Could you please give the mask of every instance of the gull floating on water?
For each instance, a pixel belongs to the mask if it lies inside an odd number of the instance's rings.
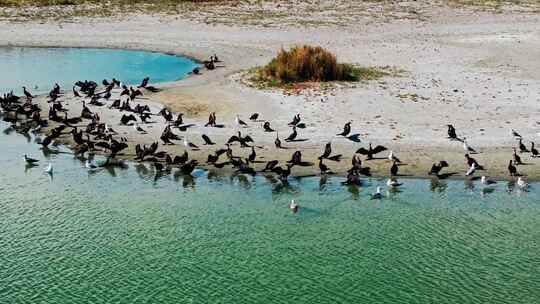
[[[97,166],[93,164],[90,160],[86,160],[85,165],[86,168],[91,170],[92,169],[96,169],[97,167]]]
[[[299,205],[296,203],[294,199],[292,199],[289,205],[289,209],[294,213],[297,213],[299,209]]]
[[[497,182],[493,180],[489,179],[485,176],[482,176],[481,179],[481,184],[485,186],[491,186],[497,184]]]
[[[521,177],[518,177],[517,181],[516,183],[519,188],[524,189],[528,188],[529,184]]]
[[[53,168],[52,163],[49,163],[45,170],[46,173],[51,174],[53,173]]]
[[[383,198],[383,194],[381,192],[381,187],[377,187],[375,193],[371,194],[371,199],[381,199]]]
[[[396,180],[398,179],[389,178],[391,179],[388,179],[386,185],[387,183],[387,186],[392,188],[396,188],[402,185],[402,183],[400,183]]]

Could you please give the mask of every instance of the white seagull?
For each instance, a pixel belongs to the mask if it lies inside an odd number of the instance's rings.
[[[296,203],[294,199],[292,199],[289,205],[289,209],[294,213],[297,213],[299,209],[299,205]]]
[[[476,153],[476,151],[471,147],[467,144],[466,139],[467,138],[463,138],[463,148],[465,152],[470,153]]]
[[[371,194],[371,199],[381,199],[383,198],[383,194],[381,192],[381,187],[377,187],[375,193]]]
[[[467,176],[471,176],[475,173],[476,169],[476,165],[477,164],[473,163],[466,173],[465,175]]]
[[[45,170],[45,172],[49,174],[53,174],[53,168],[52,163],[49,163]]]
[[[525,189],[528,188],[529,184],[521,177],[518,177],[517,182],[516,181],[517,186],[521,189]]]
[[[392,188],[396,188],[402,185],[402,183],[400,183],[395,179],[390,178],[389,180],[388,178],[386,185],[387,183],[387,186]]]
[[[481,179],[481,184],[484,186],[492,186],[496,184],[497,184],[497,182],[493,180],[489,179],[485,176],[482,176]]]
[[[93,164],[90,160],[86,160],[85,164],[85,168],[90,169],[88,170],[96,169],[97,167],[97,166]]]
[[[239,115],[236,115],[235,121],[238,126],[242,127],[246,127],[248,125],[245,122],[240,119]]]

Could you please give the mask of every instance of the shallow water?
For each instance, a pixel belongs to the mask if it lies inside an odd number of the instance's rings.
[[[104,79],[116,78],[127,84],[139,84],[144,77],[150,77],[152,83],[172,81],[184,78],[197,64],[190,59],[183,57],[151,52],[114,49],[66,48],[0,47],[0,66],[4,72],[0,73],[0,92],[7,92],[13,89],[17,94],[22,91],[21,86],[27,86],[31,92],[45,92],[51,89],[55,81],[68,90],[77,80],[92,80],[100,83]]]
[[[127,168],[90,172],[65,149],[59,148],[63,153],[44,156],[32,137],[26,138],[10,132],[3,122],[0,126],[1,159],[0,192],[0,297],[3,303],[536,303],[540,298],[540,185],[535,183],[529,192],[517,190],[510,184],[501,181],[492,191],[461,181],[402,180],[405,184],[400,193],[390,193],[381,201],[370,200],[369,194],[382,180],[368,180],[365,187],[347,188],[340,185],[341,178],[328,179],[325,184],[318,178],[291,179],[288,185],[260,176],[209,176],[200,172],[193,178],[171,175],[157,176],[149,166],[130,163]],[[25,153],[42,160],[41,166],[27,169],[21,157]],[[286,205],[293,197],[302,208],[296,216],[290,213]],[[55,172],[52,179],[42,170],[49,161],[54,164]]]

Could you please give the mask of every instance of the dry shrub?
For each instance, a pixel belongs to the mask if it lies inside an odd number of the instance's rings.
[[[332,81],[354,81],[359,79],[355,72],[355,68],[351,65],[338,63],[335,55],[319,46],[316,47],[307,45],[293,47],[289,50],[281,49],[276,57],[268,64],[259,70],[259,76],[266,81],[274,82],[278,82],[282,84],[289,83],[311,81],[319,82]]]

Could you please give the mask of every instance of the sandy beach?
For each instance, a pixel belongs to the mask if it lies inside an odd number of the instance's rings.
[[[239,23],[205,23],[195,18],[179,18],[168,15],[133,14],[122,18],[78,17],[73,20],[0,20],[0,46],[103,47],[148,50],[184,55],[203,61],[216,53],[222,61],[215,70],[202,73],[177,82],[156,85],[164,90],[154,94],[146,93],[131,104],[149,104],[154,114],[166,105],[175,113],[185,113],[184,121],[196,125],[185,132],[173,131],[202,147],[200,151],[189,151],[190,156],[204,165],[207,155],[223,145],[229,137],[239,131],[254,137],[258,162],[253,165],[260,170],[266,161],[274,159],[286,162],[295,150],[301,150],[305,161],[313,162],[314,166],[293,168],[292,175],[318,174],[317,159],[327,142],[331,141],[334,152],[345,156],[341,162],[325,162],[335,174],[343,174],[350,166],[351,157],[357,149],[369,145],[384,145],[401,159],[400,174],[425,178],[432,163],[447,159],[451,167],[445,172],[456,172],[455,177],[463,177],[466,168],[462,143],[449,141],[446,134],[446,124],[454,124],[459,137],[467,137],[467,142],[480,153],[473,156],[488,169],[479,175],[508,179],[507,165],[518,142],[509,134],[510,127],[519,132],[527,146],[540,138],[540,81],[540,15],[529,12],[492,12],[473,9],[429,6],[422,13],[422,18],[386,18],[375,16],[353,19],[345,25],[277,23],[269,26]],[[345,85],[336,84],[328,90],[309,89],[297,94],[289,94],[281,90],[261,90],[245,85],[244,74],[248,69],[267,63],[280,48],[305,43],[323,46],[336,54],[340,61],[368,66],[387,66],[404,71],[379,80]],[[143,125],[149,134],[136,134],[131,126],[118,125],[122,113],[102,107],[90,107],[131,143],[125,157],[132,157],[135,143],[150,143],[158,140],[166,122],[159,116],[152,117],[155,123]],[[275,133],[264,133],[261,122],[248,122],[249,127],[239,129],[233,120],[237,114],[245,121],[255,112],[277,129],[282,139],[292,131],[286,124],[299,112],[308,128],[299,130],[298,138],[307,140],[283,144],[287,149],[274,149]],[[526,165],[518,166],[518,171],[530,179],[540,179],[539,160],[520,154]],[[378,155],[384,159],[367,161],[363,165],[371,167],[375,176],[388,176],[390,164],[385,151]],[[68,92],[64,98],[70,116],[80,116],[82,103],[71,95],[70,88],[63,88]],[[360,135],[361,143],[356,143],[337,136],[346,121],[352,121],[352,131]],[[226,128],[204,128],[209,112],[216,112],[218,122]],[[175,146],[163,146],[159,148],[174,155],[181,154],[185,148],[180,141]],[[202,146],[201,134],[206,134],[216,142],[217,146]],[[248,155],[252,150],[233,146],[234,155]],[[45,97],[38,97],[35,102],[45,103]]]

